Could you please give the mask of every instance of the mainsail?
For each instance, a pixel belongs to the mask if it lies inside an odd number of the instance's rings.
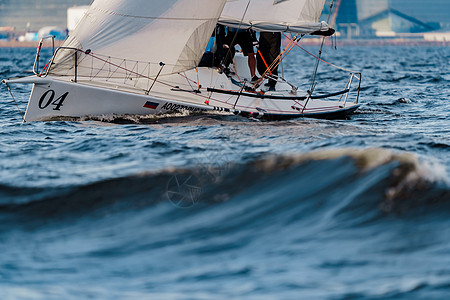
[[[228,0],[224,8],[219,21],[223,25],[242,28],[251,28],[258,31],[284,32],[293,32],[307,34],[318,31],[325,31],[329,29],[327,22],[318,22],[326,0]]]
[[[158,62],[163,62],[165,66],[162,74],[169,74],[191,69],[197,66],[200,60],[226,1],[220,0],[95,0],[78,26],[62,47],[76,48],[97,55],[118,59],[124,59],[129,67],[134,60],[137,69],[144,69],[146,63],[154,65],[144,72],[153,77],[159,70]],[[73,51],[66,49],[58,53],[50,74],[59,75],[69,74],[73,68]],[[87,76],[98,71],[98,77],[102,74],[101,66],[102,62],[85,59],[80,55],[77,65],[78,76]]]

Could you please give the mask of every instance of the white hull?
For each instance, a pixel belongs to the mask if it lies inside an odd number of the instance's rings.
[[[176,110],[180,110],[184,109],[194,112],[200,112],[211,108],[205,105],[189,104],[179,101],[168,101],[164,99],[151,96],[100,87],[46,78],[43,84],[39,84],[39,77],[34,84],[25,115],[25,122],[48,120],[54,120],[60,117],[72,117],[101,116],[114,114],[121,115],[129,114],[134,115],[140,115],[161,114]]]
[[[192,112],[199,112],[216,110],[260,118],[275,119],[303,117],[332,118],[342,118],[356,110],[360,105],[347,99],[348,93],[338,93],[325,101],[322,96],[313,96],[309,98],[308,93],[295,90],[287,83],[279,82],[276,87],[278,91],[270,92],[264,86],[256,91],[245,91],[241,86],[246,82],[243,78],[248,77],[248,68],[240,67],[235,73],[241,73],[230,78],[214,69],[210,68],[200,68],[179,74],[168,75],[158,78],[148,90],[141,85],[140,78],[116,79],[87,78],[77,77],[75,81],[73,76],[60,77],[48,76],[44,78],[36,76],[6,81],[6,83],[33,83],[33,88],[25,116],[25,122],[48,120],[55,120],[59,118],[114,115],[142,115],[163,114],[174,111],[186,110]],[[242,61],[237,66],[246,64]],[[246,58],[237,56],[241,60]]]
[[[225,69],[227,75],[218,72],[217,68],[195,67],[199,65],[213,66],[213,62],[206,63],[211,54],[205,56],[205,50],[217,23],[227,1],[179,0],[167,2],[155,1],[141,1],[131,4],[124,0],[94,2],[89,11],[62,47],[53,50],[53,56],[43,69],[39,69],[40,53],[44,38],[38,46],[33,71],[36,76],[3,81],[7,84],[32,83],[33,87],[24,121],[54,120],[58,118],[113,115],[137,115],[164,114],[171,111],[187,110],[194,112],[216,110],[260,118],[274,119],[302,117],[333,118],[343,117],[357,110],[361,80],[359,73],[347,70],[352,75],[342,91],[327,95],[315,94],[316,81],[314,76],[311,92],[301,91],[281,77],[271,76],[274,71],[304,34],[328,35],[334,33],[325,22],[318,23],[324,0],[307,6],[305,1],[278,4],[268,0],[248,12],[262,16],[266,15],[272,21],[255,22],[252,26],[261,31],[288,31],[297,33],[269,67],[266,63],[262,78],[250,83],[249,65],[253,62],[241,54],[236,54],[231,65],[232,71]],[[225,9],[226,15],[221,21],[229,24],[234,22],[233,16],[240,15],[244,5],[248,8],[246,1],[234,1],[231,11]],[[265,85],[270,78],[277,81],[275,91],[270,91]],[[294,9],[300,17],[287,20],[284,13]],[[351,85],[355,77],[359,81],[357,91],[350,96]],[[283,16],[283,26],[273,21],[278,15]],[[226,67],[216,60],[222,70]],[[215,34],[218,42],[221,35]],[[217,48],[220,44],[214,40]],[[257,51],[263,60],[263,54]]]

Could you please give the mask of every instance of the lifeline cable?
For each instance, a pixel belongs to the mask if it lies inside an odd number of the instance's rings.
[[[318,57],[319,59],[316,60],[316,63],[313,75],[310,89],[308,92],[309,95],[305,102],[305,105],[303,106],[302,113],[304,112],[308,103],[311,98],[312,94],[313,93],[316,86],[316,78],[319,64],[325,39],[325,37],[323,37]]]
[[[95,77],[99,74],[106,65],[113,66],[119,69],[127,71],[140,77],[148,79],[158,83],[162,85],[167,86],[173,88],[178,87],[174,85],[160,80],[157,80],[157,78],[153,78],[150,76],[148,76],[132,71],[126,69],[120,65],[115,64],[110,61],[109,60],[113,57],[107,56],[108,60],[107,60],[100,57],[96,55],[90,51],[84,51],[80,49],[75,49],[75,50],[83,52],[88,56],[90,56],[100,61],[104,62],[104,65],[100,68],[98,73],[93,77]],[[211,99],[217,102],[226,104],[230,105],[227,100],[226,102],[222,101],[221,100],[212,98],[212,95],[206,96],[201,95],[197,93],[194,91],[190,91],[188,92],[198,97],[204,98],[205,100],[209,102],[210,98]],[[244,108],[252,109],[252,107],[240,106]],[[291,112],[289,111],[277,111],[280,112]],[[177,73],[182,76],[184,76],[180,73]],[[171,64],[167,64],[165,65],[169,65]],[[231,96],[229,100],[231,100]],[[144,92],[146,91],[145,89]]]
[[[323,59],[316,56],[305,49],[299,45],[297,44],[298,47],[305,52],[315,58],[331,66],[344,71],[352,73],[361,73],[358,71],[356,71],[344,68],[328,62],[324,60]],[[285,37],[290,38],[285,35]]]
[[[23,114],[15,99],[9,86],[4,80],[3,82],[6,86],[7,87],[10,94],[20,114],[24,123],[26,122]]]
[[[228,57],[232,56],[231,55],[231,47],[235,47],[233,45],[237,37],[237,35],[238,31],[237,31],[236,31],[232,40],[229,46],[227,53],[222,61],[222,63],[221,64],[227,61]],[[243,15],[238,27],[238,30],[239,30],[242,24],[249,7],[251,0],[249,0],[247,4],[246,8]],[[242,82],[240,79],[239,80],[242,84]]]
[[[321,46],[318,54],[318,58],[316,62],[315,69],[313,75],[310,92],[312,94],[313,91],[315,87],[315,82],[317,75],[318,68],[320,61],[324,44],[326,38],[325,35],[322,39]],[[330,4],[330,14],[329,12],[327,23],[329,24],[330,19],[332,10],[334,5],[333,0],[332,0]],[[306,104],[305,105],[306,107]]]
[[[290,41],[288,45],[285,48],[271,64],[269,67],[261,76],[256,82],[255,84],[255,88],[257,88],[261,85],[265,78],[267,73],[272,69],[275,69],[280,64],[293,48],[296,43],[304,36],[302,35],[298,41],[297,38],[299,34],[297,34],[293,39],[289,39]]]

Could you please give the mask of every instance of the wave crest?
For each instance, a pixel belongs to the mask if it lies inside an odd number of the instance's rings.
[[[434,204],[441,202],[447,203],[450,198],[450,190],[446,181],[444,168],[420,162],[417,157],[409,153],[401,153],[379,148],[371,149],[341,149],[321,151],[294,155],[276,155],[259,159],[245,164],[232,164],[219,166],[203,165],[186,169],[173,168],[155,172],[149,172],[97,182],[87,185],[64,188],[48,191],[44,188],[38,189],[26,189],[10,187],[0,187],[3,198],[15,198],[14,202],[4,202],[0,207],[0,212],[18,212],[47,218],[52,216],[88,214],[99,210],[118,213],[132,209],[150,208],[161,202],[169,202],[178,208],[193,208],[200,204],[210,205],[236,201],[251,201],[269,197],[267,201],[297,201],[289,205],[296,205],[303,201],[322,201],[326,199],[336,199],[337,195],[350,206],[363,205],[369,210],[380,209],[385,212],[398,212],[425,205],[430,202]],[[261,200],[260,205],[268,204]]]

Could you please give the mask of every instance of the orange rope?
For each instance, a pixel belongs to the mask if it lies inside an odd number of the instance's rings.
[[[260,50],[258,50],[258,53],[260,56],[267,69],[267,71],[268,71],[271,76],[272,74],[272,73],[267,63],[262,54]]]
[[[197,77],[197,79],[198,91],[200,91],[200,87],[199,78],[198,70],[196,67],[195,69]]]
[[[285,48],[272,63],[268,69],[270,73],[271,68],[272,69],[275,69],[289,53],[297,43],[295,40],[295,38],[293,39],[289,39],[290,41],[289,43]],[[256,82],[256,88],[260,86],[265,77],[267,73],[267,69],[262,75],[260,79]]]

